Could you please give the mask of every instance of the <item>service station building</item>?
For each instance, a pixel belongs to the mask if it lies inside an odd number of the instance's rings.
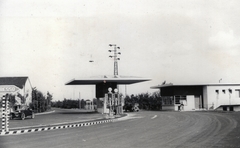
[[[200,110],[214,110],[235,111],[239,111],[240,109],[240,84],[232,83],[227,83],[205,84],[183,84],[175,85],[171,83],[169,84],[157,85],[150,88],[155,89],[160,89],[160,91],[162,99],[162,109],[165,110],[173,110],[177,111],[178,110],[180,105],[183,105],[183,110],[187,111]]]

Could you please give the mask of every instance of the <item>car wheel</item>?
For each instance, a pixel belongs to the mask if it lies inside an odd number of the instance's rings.
[[[33,120],[35,117],[35,115],[33,111],[31,117]]]
[[[23,113],[21,113],[21,119],[24,120],[25,118],[25,114]]]

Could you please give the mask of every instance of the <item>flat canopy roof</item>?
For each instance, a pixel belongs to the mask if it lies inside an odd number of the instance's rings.
[[[148,78],[133,77],[123,76],[108,76],[104,75],[104,76],[89,78],[85,78],[75,79],[71,80],[64,85],[95,85],[103,82],[106,83],[116,83],[121,85],[122,83],[122,85],[131,84],[147,81],[152,80]]]
[[[213,83],[199,84],[175,84],[175,85],[171,83],[167,84],[166,84],[149,87],[152,89],[157,89],[165,87],[181,86],[235,86],[239,85],[240,87],[240,83]]]

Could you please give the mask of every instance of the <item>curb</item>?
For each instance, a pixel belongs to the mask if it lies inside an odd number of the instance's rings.
[[[51,111],[39,113],[35,113],[35,115],[39,115],[50,114],[55,112],[55,110],[53,110]]]
[[[79,127],[89,126],[99,124],[113,122],[114,119],[110,119],[106,120],[96,121],[80,123],[68,124],[56,126],[52,126],[39,128],[28,129],[16,130],[6,132],[2,131],[1,130],[0,136],[14,135],[21,134],[36,132],[45,131],[60,129],[64,129],[68,128]]]

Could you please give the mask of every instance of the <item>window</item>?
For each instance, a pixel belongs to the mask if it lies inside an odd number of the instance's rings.
[[[219,90],[215,90],[216,93],[219,94]]]
[[[175,96],[175,104],[180,104],[184,99],[186,102],[186,96],[182,96],[178,95],[180,96]]]
[[[166,97],[162,97],[162,104],[165,105],[173,105],[174,104],[173,97],[169,96],[164,96]]]
[[[222,91],[225,95],[225,90],[223,90]]]
[[[180,96],[175,96],[175,104],[180,104]]]

